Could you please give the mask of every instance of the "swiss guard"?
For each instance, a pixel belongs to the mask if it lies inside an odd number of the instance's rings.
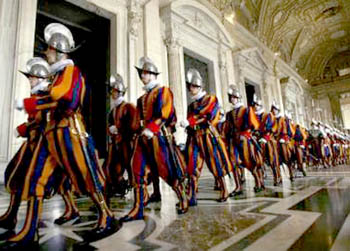
[[[290,180],[292,181],[294,180],[292,162],[293,144],[290,140],[294,137],[295,130],[292,124],[292,122],[288,112],[282,117],[279,106],[274,100],[271,106],[271,111],[277,119],[277,123],[278,127],[277,132],[275,135],[278,141],[279,155],[281,164],[284,163],[288,168],[290,176]],[[279,185],[278,183],[273,185]],[[281,182],[282,184],[282,179]]]
[[[259,141],[262,151],[262,155],[265,163],[266,163],[271,167],[273,174],[274,180],[274,184],[279,184],[282,179],[280,171],[280,165],[279,160],[278,147],[276,139],[274,138],[274,134],[276,133],[278,128],[277,124],[277,120],[272,112],[263,112],[262,103],[261,99],[255,99],[252,106],[257,107],[255,112],[260,121],[259,134]]]
[[[173,100],[173,93],[169,88],[163,86],[158,82],[157,77],[159,74],[157,67],[148,57],[142,57],[139,61],[139,65],[137,69],[140,79],[144,85],[143,88],[145,92],[137,101],[137,112],[140,120],[139,127],[139,131],[137,135],[131,164],[134,177],[134,205],[131,211],[121,219],[125,222],[135,220],[139,220],[144,218],[144,207],[148,199],[147,182],[149,174],[161,177],[166,183],[170,185],[175,192],[179,200],[178,214],[186,213],[188,209],[188,204],[183,182],[185,177],[184,170],[184,162],[180,150],[175,144],[173,134],[175,130],[176,116]]]
[[[106,187],[107,193],[107,201],[113,194],[117,193],[123,196],[132,185],[132,172],[131,168],[132,146],[134,136],[138,127],[137,111],[134,105],[126,102],[124,96],[127,89],[121,76],[118,74],[110,77],[111,107],[108,119],[108,132],[110,139],[108,149],[108,155],[103,168],[105,172],[107,183]],[[129,178],[127,182],[123,176],[126,170]]]
[[[226,118],[228,125],[228,134],[227,138],[237,147],[240,159],[242,161],[242,165],[250,171],[254,177],[255,183],[254,192],[261,192],[264,188],[262,177],[260,177],[261,172],[258,170],[262,168],[262,158],[259,144],[253,136],[252,132],[259,129],[260,123],[252,107],[245,107],[241,101],[241,95],[234,85],[230,85],[228,89],[228,96],[229,102],[233,105],[233,109],[227,113]],[[230,194],[230,196],[234,196],[242,194],[241,185]]]
[[[40,139],[34,151],[28,171],[31,174],[26,176],[23,187],[22,199],[24,196],[29,202],[25,223],[21,232],[8,240],[8,246],[15,247],[31,244],[36,244],[38,239],[37,228],[38,221],[40,217],[45,187],[56,169],[62,167],[72,183],[79,193],[88,194],[98,208],[99,216],[97,226],[87,235],[87,241],[94,241],[118,230],[121,225],[115,218],[113,213],[106,205],[103,194],[105,182],[105,177],[97,159],[92,138],[86,131],[81,112],[86,89],[85,80],[80,71],[68,55],[76,49],[72,34],[68,28],[58,23],[50,23],[44,30],[45,41],[48,45],[45,54],[51,67],[51,72],[55,76],[47,96],[26,98],[17,106],[22,106],[29,115],[41,110],[47,110],[46,119],[46,124],[43,135]]]
[[[225,175],[232,172],[232,166],[227,151],[226,146],[217,129],[217,126],[220,121],[219,103],[217,97],[206,93],[202,88],[202,78],[196,69],[189,69],[186,75],[186,80],[187,88],[191,96],[192,103],[188,106],[187,120],[183,121],[180,125],[186,129],[188,135],[186,144],[185,157],[187,165],[187,171],[190,178],[188,191],[189,201],[189,205],[193,206],[197,205],[197,198],[196,194],[198,189],[198,182],[204,163],[204,161],[218,183],[221,193],[217,201],[222,202],[226,201],[229,196],[225,182]]]
[[[28,121],[16,127],[15,133],[17,137],[27,138],[8,165],[5,171],[5,188],[11,195],[9,206],[7,210],[0,218],[0,227],[11,230],[15,228],[17,221],[17,214],[22,198],[23,186],[24,182],[34,150],[39,140],[43,127],[45,126],[42,112],[30,113],[27,120]],[[26,67],[28,72],[19,71],[22,73],[28,78],[30,85],[30,89],[31,97],[42,97],[43,95],[47,95],[48,87],[50,83],[48,79],[50,76],[50,66],[43,58],[35,57],[27,61]],[[5,234],[9,237],[10,233],[14,236],[14,231],[10,231]],[[2,237],[6,237],[3,234]]]

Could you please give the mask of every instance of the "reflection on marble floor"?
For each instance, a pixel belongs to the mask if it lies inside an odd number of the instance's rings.
[[[77,201],[82,217],[81,222],[75,223],[69,222],[61,226],[54,225],[52,221],[64,212],[64,205],[59,195],[45,202],[39,231],[40,237],[40,250],[175,250],[315,250],[350,250],[350,166],[342,166],[331,169],[310,169],[307,177],[297,178],[292,184],[285,176],[282,186],[274,187],[271,174],[266,181],[266,190],[257,194],[253,192],[254,181],[248,174],[244,194],[234,199],[230,198],[227,202],[219,203],[215,201],[219,194],[213,190],[214,180],[209,171],[204,171],[200,180],[198,206],[191,208],[187,214],[179,216],[175,213],[176,196],[168,186],[161,184],[162,202],[148,205],[145,220],[125,223],[120,231],[104,239],[79,248],[76,244],[82,242],[84,234],[92,228],[96,222],[96,214],[88,209],[92,206],[91,200],[80,197]],[[132,206],[132,192],[124,198],[113,198],[112,207],[117,217],[125,215]],[[8,206],[9,196],[1,184],[0,191],[0,214],[4,212]],[[18,217],[19,223],[16,230],[20,230],[25,214],[25,204],[23,203]],[[227,179],[230,191],[234,188],[233,180]],[[0,229],[0,234],[6,231]]]

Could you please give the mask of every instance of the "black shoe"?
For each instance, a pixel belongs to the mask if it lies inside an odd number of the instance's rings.
[[[74,222],[79,221],[80,221],[80,217],[79,213],[75,213],[70,216],[72,217],[68,217],[62,216],[55,220],[54,219],[54,224],[58,225],[62,225],[70,221]]]
[[[92,242],[105,238],[105,237],[115,233],[116,232],[122,227],[122,221],[116,219],[111,217],[108,217],[107,222],[108,222],[106,227],[99,227],[99,226],[90,231],[88,235],[84,237],[84,240],[87,242]]]
[[[223,202],[227,201],[227,200],[229,196],[228,194],[228,196],[224,198],[220,198],[215,201],[222,203],[220,202]]]
[[[3,220],[0,220],[0,228],[2,228],[6,229],[11,230],[15,229],[17,222],[17,220],[12,220],[7,218]]]
[[[159,193],[158,195],[153,193],[150,197],[148,201],[147,202],[147,203],[160,202],[161,200],[161,196]]]
[[[229,194],[229,197],[233,197],[238,196],[243,194],[243,191],[241,190],[237,191],[234,191]]]
[[[138,220],[142,220],[145,218],[143,217],[137,217],[139,218],[132,217],[128,215],[125,216],[121,218],[120,219],[121,222],[128,222]]]

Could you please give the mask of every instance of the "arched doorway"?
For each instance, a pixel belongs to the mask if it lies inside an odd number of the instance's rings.
[[[104,157],[106,153],[106,114],[109,104],[108,100],[107,81],[109,75],[110,63],[110,48],[109,44],[110,38],[110,20],[65,1],[55,0],[38,0],[38,4],[35,35],[36,34],[34,51],[36,56],[42,56],[42,51],[46,49],[46,45],[42,43],[40,37],[43,37],[43,32],[46,25],[52,22],[56,22],[64,24],[72,31],[76,45],[83,42],[82,48],[71,54],[72,59],[81,70],[86,79],[87,87],[87,94],[85,102],[84,113],[88,131],[93,137],[100,157]]]

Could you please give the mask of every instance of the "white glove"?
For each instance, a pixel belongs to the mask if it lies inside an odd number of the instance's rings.
[[[187,120],[183,120],[185,121],[181,121],[180,124],[181,127],[185,128],[189,126],[189,121]]]
[[[109,132],[112,134],[118,134],[118,130],[115,125],[113,125],[109,127]]]
[[[285,140],[284,139],[280,139],[279,142],[283,144],[284,142],[285,144]]]
[[[311,149],[312,147],[312,145],[307,146]]]
[[[300,148],[305,149],[305,146],[304,145],[300,145]]]
[[[264,138],[260,138],[259,141],[261,143],[266,144],[267,142]]]
[[[20,135],[18,131],[16,127],[14,131],[14,135],[17,139]]]
[[[17,99],[15,102],[15,109],[16,109],[20,111],[24,109],[24,104],[23,99]]]
[[[147,139],[151,139],[154,135],[154,133],[149,129],[147,128],[143,130],[141,134],[142,135],[147,137]]]

